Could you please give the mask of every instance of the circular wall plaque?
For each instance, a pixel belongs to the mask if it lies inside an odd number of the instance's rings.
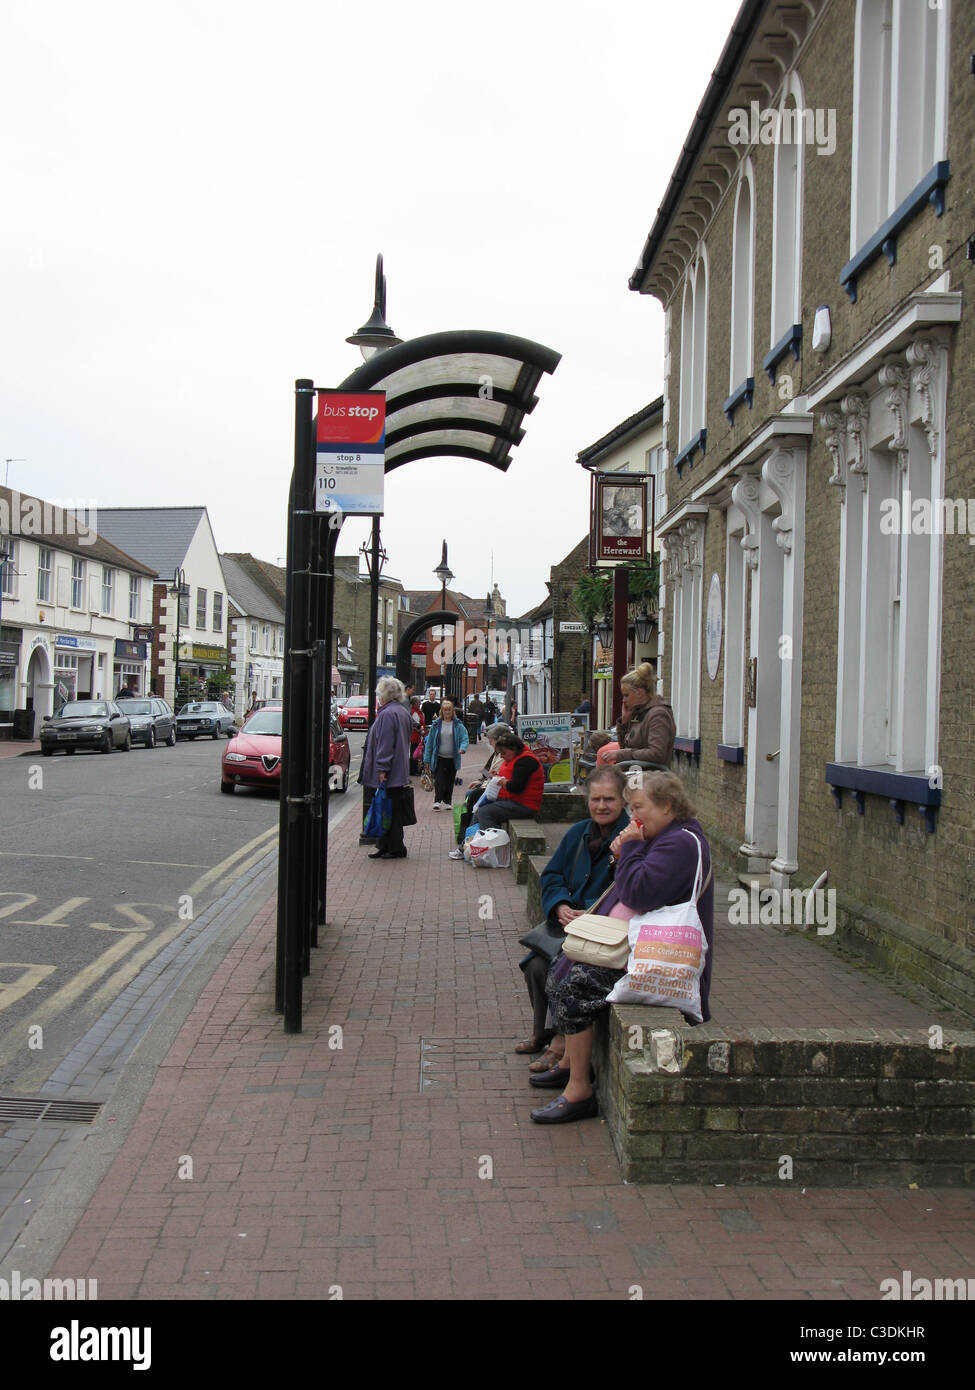
[[[720,658],[722,634],[722,608],[720,580],[718,574],[714,573],[711,578],[708,595],[705,637],[708,674],[712,681],[716,679]]]

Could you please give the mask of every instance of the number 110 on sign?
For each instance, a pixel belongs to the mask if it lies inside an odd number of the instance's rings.
[[[382,514],[384,471],[382,454],[351,452],[346,445],[345,450],[319,450],[316,470],[315,511],[340,511],[345,515]]]

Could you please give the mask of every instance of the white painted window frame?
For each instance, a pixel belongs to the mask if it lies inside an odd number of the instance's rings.
[[[738,507],[730,505],[726,514],[725,623],[724,643],[723,744],[733,747],[744,747],[744,677],[748,636],[746,628],[746,563],[741,541],[746,529],[744,516]]]
[[[750,158],[746,157],[741,166],[735,197],[733,223],[732,262],[731,327],[729,365],[729,394],[733,392],[753,373],[754,355],[754,278],[755,198],[754,173]],[[748,221],[743,238],[740,218],[741,200],[746,192],[748,197]],[[736,344],[743,340],[743,346],[736,352]]]
[[[773,165],[773,216],[772,241],[770,346],[774,346],[793,325],[800,322],[805,149],[804,141],[799,140],[794,143],[776,143]],[[784,84],[779,106],[780,120],[791,98],[799,110],[804,110],[803,88],[797,72],[793,71]],[[790,158],[795,155],[795,185],[785,182],[785,159]],[[791,244],[792,270],[791,284],[783,268],[783,253]]]

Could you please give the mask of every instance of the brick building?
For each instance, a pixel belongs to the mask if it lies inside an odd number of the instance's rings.
[[[665,432],[668,510],[660,526],[665,551],[661,674],[677,718],[678,760],[715,842],[745,873],[767,876],[773,887],[807,886],[827,867],[849,939],[969,1010],[974,1009],[975,757],[970,637],[975,600],[968,501],[975,493],[975,404],[971,391],[975,322],[961,301],[972,276],[975,103],[972,99],[970,6],[891,0],[810,0],[806,5],[745,0],[713,76],[629,285],[660,300],[665,312]]]

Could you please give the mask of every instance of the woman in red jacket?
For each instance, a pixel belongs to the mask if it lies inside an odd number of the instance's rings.
[[[513,733],[507,733],[498,738],[495,745],[496,752],[503,757],[504,762],[497,775],[503,780],[497,800],[485,802],[473,817],[480,829],[498,828],[512,818],[534,819],[541,807],[545,776],[541,763],[526,747],[523,741]]]

